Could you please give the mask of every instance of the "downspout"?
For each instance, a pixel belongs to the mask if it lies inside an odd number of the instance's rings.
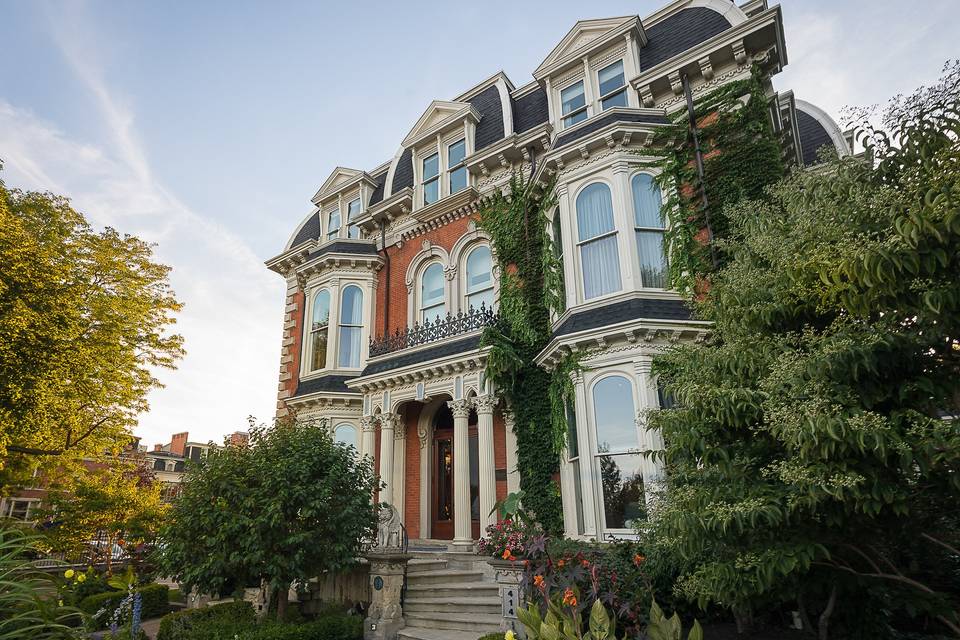
[[[381,220],[380,227],[380,235],[381,245],[385,263],[384,267],[385,271],[385,283],[384,296],[385,294],[383,317],[384,317],[383,334],[385,336],[389,335],[389,318],[390,298],[391,276],[391,266],[390,257],[387,251],[385,240],[385,231],[386,223]]]
[[[702,202],[712,261],[715,270],[718,266],[718,262],[710,216],[709,206],[706,192],[705,175],[702,153],[700,147],[696,116],[688,75],[684,74],[682,78],[689,120],[694,146],[696,165],[699,179]]]

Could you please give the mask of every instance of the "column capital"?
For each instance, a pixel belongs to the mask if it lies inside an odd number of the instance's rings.
[[[505,406],[501,409],[501,413],[503,417],[506,428],[510,431],[512,431],[515,424],[515,414],[511,408]]]
[[[379,421],[381,425],[381,429],[387,429],[394,430],[399,422],[399,418],[397,414],[389,413],[384,413],[379,415]]]
[[[360,418],[360,424],[362,432],[371,432],[375,431],[376,425],[376,418],[371,415],[367,415]]]
[[[474,406],[479,416],[480,415],[492,415],[498,398],[492,394],[486,394],[481,396],[477,396],[474,400]]]
[[[469,416],[470,406],[467,400],[452,400],[447,403],[453,414],[454,418],[466,418]]]
[[[402,420],[396,420],[394,423],[394,436],[396,440],[405,440],[406,436],[406,423]]]

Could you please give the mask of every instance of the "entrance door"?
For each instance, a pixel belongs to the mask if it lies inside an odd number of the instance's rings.
[[[431,468],[431,538],[439,540],[452,540],[454,536],[454,519],[456,506],[454,502],[454,460],[457,454],[454,450],[453,441],[453,418],[450,409],[444,404],[437,411],[434,421]],[[470,457],[470,493],[471,527],[472,535],[475,539],[480,536],[479,517],[479,484],[476,418],[472,413],[469,425],[469,448],[467,453]]]

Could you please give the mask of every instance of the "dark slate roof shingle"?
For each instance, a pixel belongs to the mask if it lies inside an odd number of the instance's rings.
[[[481,336],[477,335],[455,341],[449,342],[433,347],[409,353],[402,353],[387,359],[368,364],[360,375],[364,376],[381,373],[411,365],[472,350],[479,348]]]
[[[393,177],[391,194],[395,194],[404,188],[413,186],[413,180],[414,176],[412,160],[412,150],[409,148],[405,148],[397,164]]]
[[[467,101],[480,113],[481,118],[476,127],[474,147],[477,152],[504,138],[503,110],[499,91],[496,85],[492,85]]]
[[[301,396],[321,392],[355,393],[346,386],[345,382],[358,376],[340,375],[326,375],[304,381],[299,381],[296,392],[293,397]]]
[[[646,46],[640,49],[640,66],[641,72],[651,68],[664,61],[686,51],[698,44],[730,28],[730,23],[720,14],[713,10],[705,7],[691,7],[683,10],[646,29],[648,42]]]
[[[641,113],[619,112],[614,112],[596,119],[580,128],[573,131],[567,134],[560,135],[554,147],[557,148],[571,142],[582,138],[614,122],[628,122],[662,124],[669,124],[670,120],[664,115],[657,115]]]
[[[798,108],[796,111],[798,130],[804,166],[810,166],[818,162],[818,152],[820,148],[826,145],[834,149],[834,144],[828,133],[819,121],[808,113]]]
[[[547,96],[545,90],[541,87],[537,87],[534,91],[512,100],[514,133],[523,133],[539,125],[549,121],[549,113]]]
[[[388,172],[384,170],[384,172],[373,177],[376,183],[374,190],[371,195],[370,201],[368,206],[371,206],[382,201],[383,199],[386,177]]]
[[[640,318],[663,320],[691,320],[692,316],[690,308],[681,300],[672,300],[633,298],[610,305],[595,308],[570,315],[553,333],[553,338],[602,327]]]
[[[319,237],[320,231],[320,227],[319,212],[315,212],[302,226],[295,237],[290,246],[292,248],[308,240]]]
[[[342,253],[358,255],[375,255],[378,253],[374,240],[366,242],[357,242],[335,241],[323,246],[307,255],[307,260],[312,259],[330,253]]]

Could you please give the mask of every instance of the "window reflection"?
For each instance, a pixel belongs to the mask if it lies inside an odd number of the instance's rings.
[[[605,455],[599,457],[606,526],[609,529],[633,529],[647,516],[644,499],[644,485],[642,473],[642,457],[636,454],[615,456]]]

